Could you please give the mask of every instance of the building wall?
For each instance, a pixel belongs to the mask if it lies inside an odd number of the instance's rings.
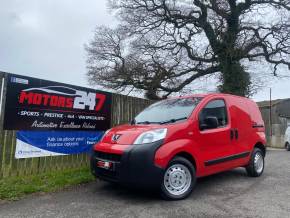
[[[281,103],[277,104],[272,107],[272,125],[270,125],[270,107],[260,107],[260,110],[265,124],[267,141],[267,145],[271,147],[280,148],[284,148],[284,144],[285,132],[287,128],[287,123],[289,123],[290,125],[290,120],[289,118],[281,117],[279,111],[280,108],[283,108],[285,111],[285,108],[289,104],[285,104],[285,107],[284,106],[282,101]],[[272,137],[271,134],[271,128],[272,130]]]

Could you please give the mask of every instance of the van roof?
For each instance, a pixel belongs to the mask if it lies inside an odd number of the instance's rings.
[[[203,97],[201,98],[214,96],[219,97],[224,97],[228,96],[240,98],[244,99],[251,100],[251,99],[245,97],[228,94],[222,93],[206,93],[204,94],[195,94],[180,96],[176,97],[172,97],[169,99],[176,98],[182,98],[197,97]]]

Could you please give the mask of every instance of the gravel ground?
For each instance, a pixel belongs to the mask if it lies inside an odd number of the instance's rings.
[[[31,195],[17,202],[0,203],[0,217],[145,217],[210,217],[290,217],[290,153],[282,150],[270,150],[267,155],[266,160],[266,168],[262,177],[256,178],[248,178],[244,169],[240,168],[227,172],[199,179],[196,187],[192,195],[186,200],[171,202],[164,201],[160,199],[158,194],[146,192],[129,190],[102,182],[94,182],[57,193]]]

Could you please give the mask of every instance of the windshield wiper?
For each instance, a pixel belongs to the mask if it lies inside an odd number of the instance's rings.
[[[143,122],[138,122],[135,124],[160,124],[160,122],[156,122],[146,121],[141,121]]]
[[[159,123],[161,124],[174,123],[178,121],[187,119],[187,117],[183,117],[181,118],[172,119],[165,121]]]
[[[171,119],[166,121],[160,122],[149,121],[145,121],[134,123],[137,124],[161,124],[174,123],[178,121],[187,119],[187,117],[183,117],[181,118]]]

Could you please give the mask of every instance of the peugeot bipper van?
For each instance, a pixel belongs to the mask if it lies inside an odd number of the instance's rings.
[[[264,168],[264,158],[266,153],[265,142],[264,123],[256,103],[246,98],[224,94],[209,94],[207,95],[195,95],[183,97],[172,98],[154,103],[137,115],[131,123],[114,127],[106,132],[101,141],[94,146],[91,161],[91,171],[98,178],[108,181],[133,186],[158,188],[165,199],[176,200],[183,199],[190,195],[196,183],[197,178],[206,176],[239,167],[244,167],[250,177],[258,177],[262,175]]]

